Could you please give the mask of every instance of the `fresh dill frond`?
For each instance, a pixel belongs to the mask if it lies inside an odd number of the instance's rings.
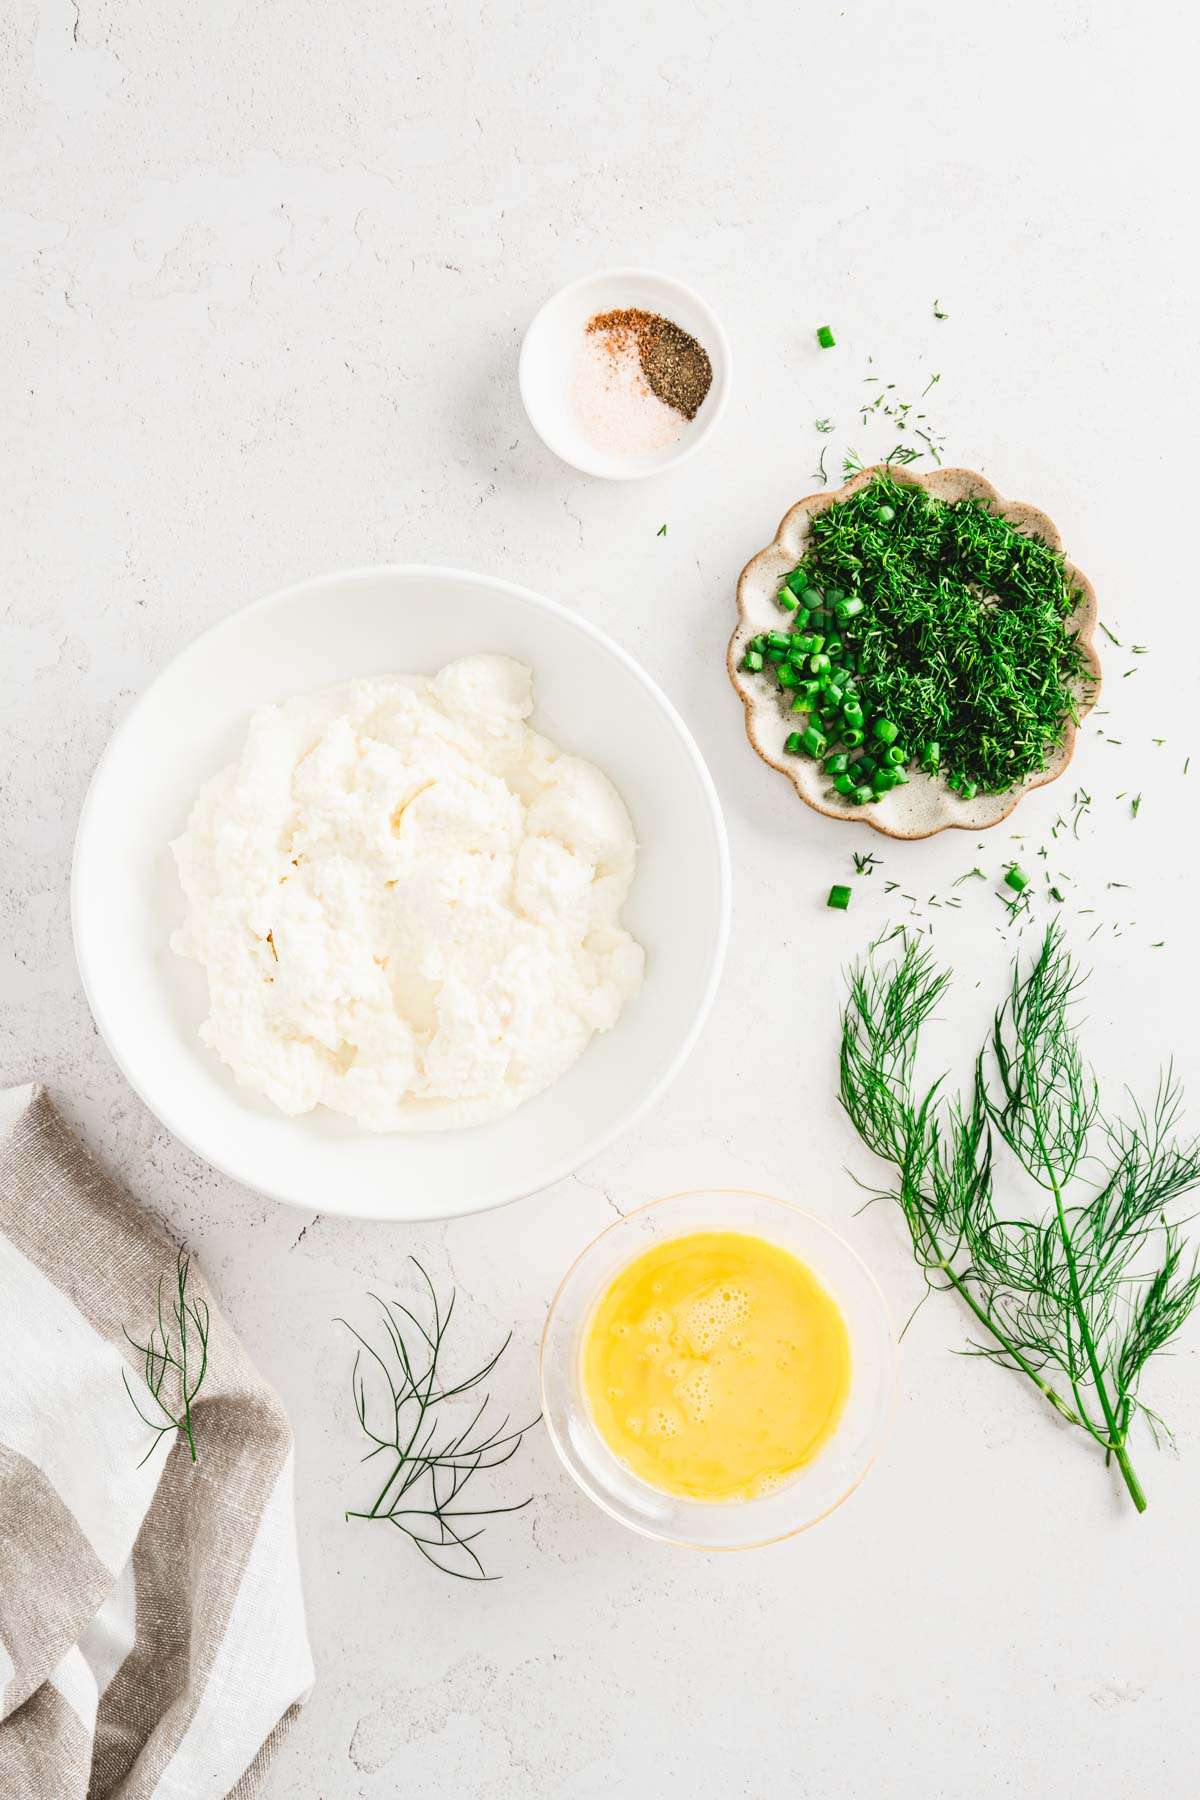
[[[940,309],[940,304],[936,297],[933,303],[933,317],[938,320],[943,320],[949,317],[947,312]]]
[[[834,422],[828,418],[823,418],[815,421],[815,428],[819,433],[826,434],[832,433],[835,429]]]
[[[843,459],[842,468],[843,479],[846,480],[863,471],[865,466],[854,449],[850,448]]]
[[[855,873],[862,875],[870,875],[876,866],[881,866],[881,860],[871,852],[861,853],[852,853]]]
[[[828,481],[828,475],[825,466],[825,460],[827,452],[827,447],[823,445],[820,455],[817,470],[812,478],[820,480],[822,486],[827,485]]]
[[[155,1436],[138,1467],[148,1459],[164,1435],[175,1431],[185,1440],[192,1463],[198,1462],[193,1405],[207,1373],[210,1314],[208,1304],[187,1291],[192,1261],[182,1248],[178,1251],[168,1319],[164,1311],[163,1289],[166,1276],[159,1276],[156,1295],[156,1317],[144,1344],[138,1341],[126,1328],[124,1335],[143,1360],[143,1377],[152,1410],[148,1416],[126,1370],[121,1370],[124,1387],[135,1410]]]
[[[474,1547],[484,1528],[475,1521],[521,1510],[531,1502],[466,1508],[457,1502],[474,1475],[503,1466],[517,1453],[525,1433],[538,1421],[510,1430],[508,1414],[496,1426],[483,1424],[491,1399],[486,1393],[464,1425],[443,1425],[439,1409],[476,1389],[493,1373],[512,1337],[474,1374],[448,1384],[439,1366],[456,1299],[453,1291],[444,1311],[423,1265],[412,1257],[428,1296],[430,1322],[424,1324],[406,1304],[373,1296],[380,1313],[382,1349],[344,1320],[339,1320],[358,1342],[352,1373],[352,1390],[358,1423],[371,1444],[362,1461],[384,1454],[390,1471],[369,1510],[347,1510],[345,1518],[387,1522],[409,1539],[427,1561],[444,1573],[466,1580],[490,1580]],[[366,1370],[371,1367],[379,1405],[371,1407]]]
[[[1145,1365],[1176,1335],[1200,1298],[1200,1273],[1168,1208],[1200,1182],[1200,1142],[1176,1137],[1182,1094],[1169,1064],[1147,1109],[1134,1102],[1125,1120],[1102,1104],[1097,1083],[1081,1052],[1074,1017],[1082,977],[1053,925],[1027,969],[1018,961],[965,1095],[949,1095],[943,1076],[923,1090],[915,1082],[920,1034],[950,982],[926,949],[905,938],[902,953],[882,967],[871,957],[849,970],[849,998],[842,1015],[839,1098],[862,1141],[896,1170],[896,1185],[887,1191],[901,1206],[928,1289],[953,1289],[971,1312],[978,1332],[968,1349],[1027,1378],[1064,1420],[1082,1430],[1116,1463],[1137,1510],[1147,1505],[1127,1447],[1131,1427],[1139,1412],[1157,1433],[1161,1426],[1138,1392]],[[993,1150],[998,1137],[1045,1197],[1037,1208],[996,1198]]]
[[[663,522],[655,536],[666,537],[668,528],[667,523]]]

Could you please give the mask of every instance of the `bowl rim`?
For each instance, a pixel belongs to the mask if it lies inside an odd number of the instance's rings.
[[[394,577],[465,581],[508,595],[533,608],[554,614],[612,656],[647,692],[674,727],[695,773],[706,804],[717,855],[719,882],[717,929],[705,981],[688,1028],[669,1063],[631,1109],[538,1177],[536,1185],[511,1184],[482,1203],[454,1210],[397,1214],[360,1211],[334,1193],[322,1202],[321,1213],[380,1223],[409,1223],[482,1214],[546,1189],[566,1178],[640,1121],[669,1088],[694,1048],[711,1012],[725,963],[732,918],[732,875],[727,830],[716,786],[693,735],[676,707],[645,669],[618,642],[573,609],[506,578],[450,565],[409,562],[360,565],[299,579],[230,611],[183,644],[140,691],[109,737],[89,781],[77,822],[70,869],[70,907],[72,938],[81,985],[99,1035],[126,1081],[155,1117],[196,1156],[242,1186],[299,1210],[312,1210],[309,1202],[265,1181],[252,1182],[224,1156],[198,1144],[172,1098],[151,1100],[110,1030],[103,999],[97,1003],[95,969],[83,907],[81,871],[90,852],[90,840],[107,769],[118,748],[133,729],[154,690],[193,649],[237,619],[285,604],[294,597],[362,578]]]
[[[628,265],[598,270],[570,281],[550,294],[538,309],[524,331],[518,362],[518,384],[525,415],[538,438],[550,452],[576,471],[598,479],[625,481],[651,478],[677,466],[700,449],[718,423],[726,407],[732,378],[732,357],[728,339],[717,313],[698,291],[677,278],[643,266]],[[707,320],[714,346],[720,359],[719,380],[713,380],[718,389],[708,415],[697,432],[680,441],[680,447],[650,468],[617,469],[599,466],[598,459],[572,454],[552,433],[546,434],[530,398],[532,353],[531,342],[545,314],[563,298],[602,280],[651,281],[687,299]],[[715,379],[718,373],[716,358],[712,356]]]
[[[949,829],[976,831],[994,828],[1008,818],[1026,794],[1059,778],[1072,762],[1079,726],[1101,696],[1103,676],[1094,636],[1099,622],[1098,598],[1090,579],[1064,555],[1062,535],[1050,517],[1029,503],[1008,499],[978,472],[955,465],[918,473],[906,467],[884,463],[864,468],[836,489],[815,491],[793,504],[783,516],[772,542],[752,557],[739,576],[737,586],[737,620],[727,648],[726,667],[731,683],[742,702],[745,728],[750,745],[763,762],[787,776],[802,802],[823,816],[848,823],[865,825],[892,839],[917,842]],[[873,808],[840,806],[808,792],[802,778],[810,765],[776,759],[760,742],[756,729],[757,717],[767,705],[775,706],[775,694],[755,688],[743,678],[739,660],[748,622],[747,589],[763,566],[781,552],[795,522],[805,520],[866,485],[881,473],[944,498],[977,497],[1004,517],[1035,532],[1063,557],[1065,573],[1081,595],[1074,613],[1077,639],[1091,676],[1077,697],[1076,718],[1067,717],[1057,759],[1043,771],[1028,776],[1011,791],[1011,802],[995,817],[944,817],[923,830],[905,830],[875,816]]]
[[[539,1342],[538,1365],[539,1398],[547,1435],[561,1464],[585,1497],[625,1528],[651,1540],[675,1548],[713,1554],[728,1554],[769,1547],[799,1536],[825,1521],[853,1495],[882,1455],[889,1443],[899,1403],[900,1340],[891,1306],[872,1268],[841,1232],[811,1210],[774,1193],[739,1187],[687,1188],[655,1197],[621,1214],[592,1237],[572,1260],[556,1287],[548,1307]],[[885,1416],[870,1456],[844,1490],[816,1515],[786,1530],[739,1543],[717,1545],[700,1543],[624,1516],[603,1494],[586,1486],[564,1451],[548,1401],[546,1368],[550,1331],[565,1288],[580,1266],[606,1238],[640,1216],[659,1207],[702,1195],[728,1196],[766,1202],[797,1214],[834,1240],[858,1266],[872,1288],[887,1325],[891,1349],[889,1390]]]

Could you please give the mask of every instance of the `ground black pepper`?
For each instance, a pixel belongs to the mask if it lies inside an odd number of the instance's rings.
[[[707,395],[712,381],[712,362],[701,344],[675,323],[659,315],[632,307],[594,315],[588,322],[587,332],[605,334],[615,353],[624,350],[631,340],[636,346],[643,375],[655,396],[689,420],[693,419]]]

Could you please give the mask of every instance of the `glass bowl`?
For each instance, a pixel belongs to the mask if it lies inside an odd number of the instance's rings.
[[[890,1421],[897,1385],[897,1342],[888,1308],[874,1277],[846,1241],[811,1214],[785,1200],[739,1189],[681,1193],[654,1201],[621,1218],[591,1242],[568,1270],[550,1306],[541,1344],[542,1409],[555,1449],[581,1489],[613,1518],[646,1536],[702,1550],[730,1550],[756,1547],[797,1534],[825,1518],[853,1492],[878,1455]],[[839,1305],[851,1340],[851,1388],[838,1429],[815,1457],[783,1485],[755,1498],[725,1503],[704,1502],[663,1492],[635,1475],[609,1448],[592,1421],[582,1388],[582,1341],[594,1307],[616,1272],[658,1242],[700,1230],[732,1230],[756,1234],[790,1250],[808,1266]]]

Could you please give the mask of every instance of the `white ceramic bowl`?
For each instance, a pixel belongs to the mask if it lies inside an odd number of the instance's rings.
[[[714,429],[724,408],[729,391],[731,363],[728,341],[714,312],[698,294],[679,281],[641,268],[605,270],[567,285],[548,300],[529,325],[520,353],[519,382],[523,404],[533,428],[552,452],[583,473],[610,479],[631,479],[658,473],[690,456]],[[575,418],[572,401],[573,370],[588,320],[596,313],[634,307],[666,317],[693,336],[709,354],[713,373],[711,388],[693,420],[685,424],[678,440],[660,450],[637,454],[608,452],[591,443]]]
[[[793,1535],[823,1520],[853,1492],[879,1454],[891,1420],[897,1387],[897,1347],[888,1307],[873,1276],[849,1244],[814,1215],[772,1196],[742,1190],[714,1190],[678,1194],[643,1205],[607,1228],[575,1259],[551,1305],[541,1343],[542,1409],[553,1445],[575,1481],[597,1505],[631,1529],[673,1544],[708,1550],[752,1549]],[[700,1230],[736,1230],[757,1235],[788,1248],[808,1266],[840,1308],[851,1340],[851,1387],[844,1411],[833,1435],[813,1459],[773,1492],[745,1501],[716,1504],[673,1495],[650,1485],[616,1457],[597,1431],[584,1395],[581,1368],[584,1339],[595,1305],[619,1270],[656,1244]]]
[[[72,879],[72,915],[79,969],[99,1029],[126,1077],[164,1124],[197,1153],[250,1188],[313,1211],[392,1220],[455,1216],[499,1205],[564,1178],[655,1103],[701,1032],[720,975],[730,919],[729,859],[719,802],[699,750],[667,698],[622,649],[568,609],[503,580],[449,569],[397,565],[317,578],[265,598],[224,620],[192,643],[150,685],[111,740],[93,779],[79,822]],[[324,1108],[293,1119],[243,1089],[196,1035],[208,999],[204,971],[168,948],[184,906],[168,842],[182,830],[199,785],[238,753],[253,708],[353,676],[432,671],[449,659],[473,651],[500,651],[529,663],[535,674],[535,724],[564,746],[594,760],[612,777],[630,809],[641,848],[624,920],[647,951],[646,985],[611,1032],[597,1037],[560,1082],[498,1123],[469,1130],[410,1134],[372,1134]]]

